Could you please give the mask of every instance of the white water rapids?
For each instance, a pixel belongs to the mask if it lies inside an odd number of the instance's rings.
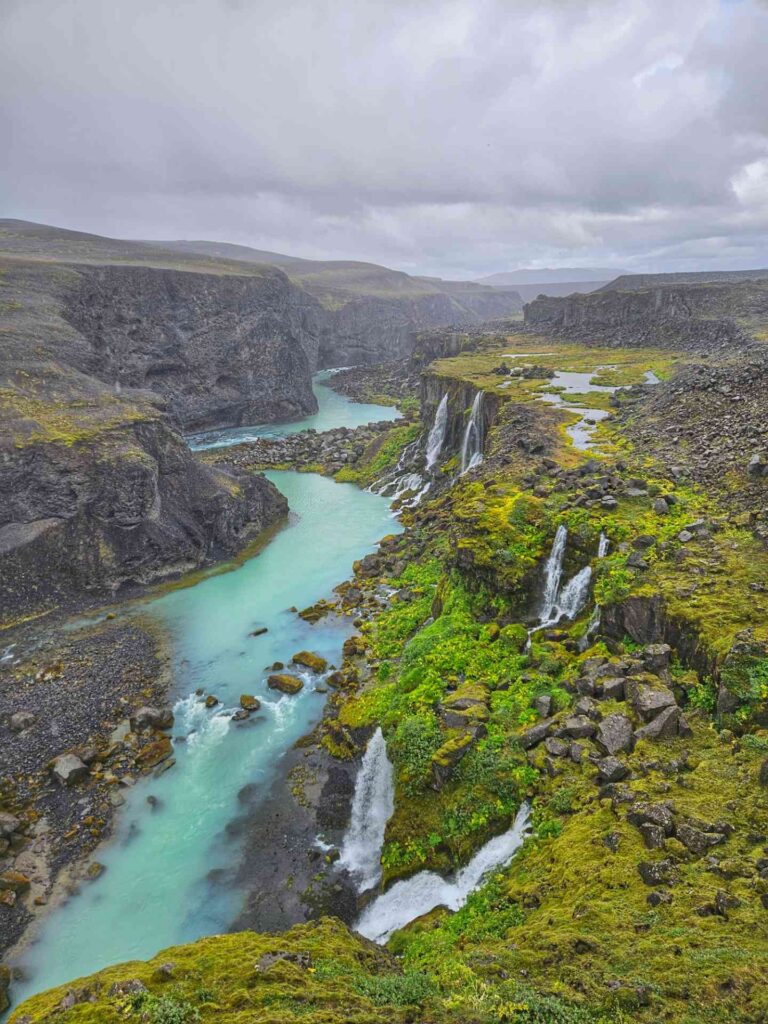
[[[394,788],[393,769],[388,757],[386,744],[380,727],[369,741],[356,781],[349,828],[344,838],[338,864],[349,871],[356,883],[360,893],[376,885],[382,874],[380,861],[386,825],[394,809]]]
[[[477,852],[470,862],[449,880],[434,872],[424,871],[397,883],[376,899],[364,910],[355,927],[361,935],[378,943],[385,943],[393,932],[440,905],[455,911],[464,905],[470,893],[478,887],[489,872],[506,865],[521,846],[530,830],[530,806],[523,802],[511,828],[506,832],[490,840]]]

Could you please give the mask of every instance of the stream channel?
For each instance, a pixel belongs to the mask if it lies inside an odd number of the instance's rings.
[[[175,766],[157,778],[143,778],[129,790],[111,841],[96,854],[105,872],[40,919],[37,932],[19,957],[27,978],[13,988],[16,1003],[35,993],[120,961],[149,958],[162,948],[226,930],[239,912],[244,894],[233,883],[241,852],[240,842],[227,828],[242,810],[237,800],[240,789],[257,785],[267,797],[281,756],[319,721],[326,697],[314,689],[315,679],[307,672],[304,689],[296,696],[282,695],[266,688],[267,667],[305,648],[318,653],[332,663],[340,664],[342,643],[353,631],[350,621],[330,616],[311,626],[289,608],[303,608],[330,594],[334,586],[350,576],[353,562],[373,550],[383,536],[401,530],[386,498],[315,474],[279,471],[266,474],[287,497],[291,511],[289,521],[261,552],[237,567],[121,610],[155,616],[168,630],[172,652]],[[193,448],[217,447],[260,436],[278,436],[310,427],[322,430],[398,417],[394,408],[353,403],[321,384],[328,371],[315,377],[319,412],[299,423],[218,431],[190,439]],[[262,709],[243,723],[231,721],[242,693],[257,695]],[[220,705],[207,710],[195,690],[217,695]],[[255,638],[249,634],[264,626],[269,632]]]

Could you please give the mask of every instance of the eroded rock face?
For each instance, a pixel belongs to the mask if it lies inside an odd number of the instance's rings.
[[[261,476],[227,473],[198,463],[179,436],[161,418],[126,423],[73,444],[35,443],[7,449],[0,465],[0,491],[6,495],[0,514],[0,604],[19,613],[38,606],[91,594],[95,597],[112,594],[127,584],[146,584],[232,554],[255,535],[287,513],[287,503],[274,486]]]
[[[279,270],[266,267],[263,274],[248,276],[201,274],[154,268],[105,266],[79,269],[77,284],[66,294],[63,316],[79,333],[83,342],[69,350],[69,360],[75,367],[109,384],[150,390],[164,397],[172,418],[185,430],[301,418],[316,411],[317,405],[311,386],[310,354],[316,345],[317,317],[323,314],[315,300],[296,289]]]

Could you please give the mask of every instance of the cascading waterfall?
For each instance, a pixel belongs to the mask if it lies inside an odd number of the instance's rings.
[[[478,391],[475,396],[471,410],[470,417],[463,438],[461,453],[461,475],[483,462],[483,435],[482,408],[484,392]]]
[[[550,621],[557,610],[557,601],[562,575],[567,538],[567,528],[561,524],[557,529],[552,548],[545,567],[545,581],[540,618],[541,623]]]
[[[369,904],[357,922],[355,930],[365,937],[381,944],[385,943],[393,932],[438,906],[443,905],[454,911],[462,907],[471,892],[477,888],[489,872],[506,865],[521,846],[530,830],[530,806],[523,802],[511,828],[506,832],[492,839],[483,846],[466,866],[457,872],[453,879],[447,879],[434,872],[424,871],[397,883]]]
[[[386,744],[380,727],[369,741],[356,782],[349,828],[344,838],[338,864],[349,871],[356,883],[360,893],[376,885],[381,876],[380,859],[386,825],[394,810],[394,786],[393,769],[388,757]]]
[[[604,532],[601,532],[599,538],[597,557],[602,558],[606,556],[609,546],[609,542],[608,538]]]
[[[426,451],[426,470],[431,472],[440,454],[446,435],[448,412],[448,396],[446,392],[442,398],[437,408],[434,422],[427,438]]]
[[[575,619],[584,606],[588,596],[592,573],[591,566],[585,566],[564,585],[558,597],[555,612],[558,620],[563,617],[571,620]]]

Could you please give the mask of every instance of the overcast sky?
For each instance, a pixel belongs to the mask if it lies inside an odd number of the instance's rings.
[[[317,258],[366,259],[418,273],[473,277],[517,267],[600,266],[659,271],[768,266],[768,5],[762,0],[555,0],[118,0],[0,0],[0,213],[119,237],[211,238]]]

